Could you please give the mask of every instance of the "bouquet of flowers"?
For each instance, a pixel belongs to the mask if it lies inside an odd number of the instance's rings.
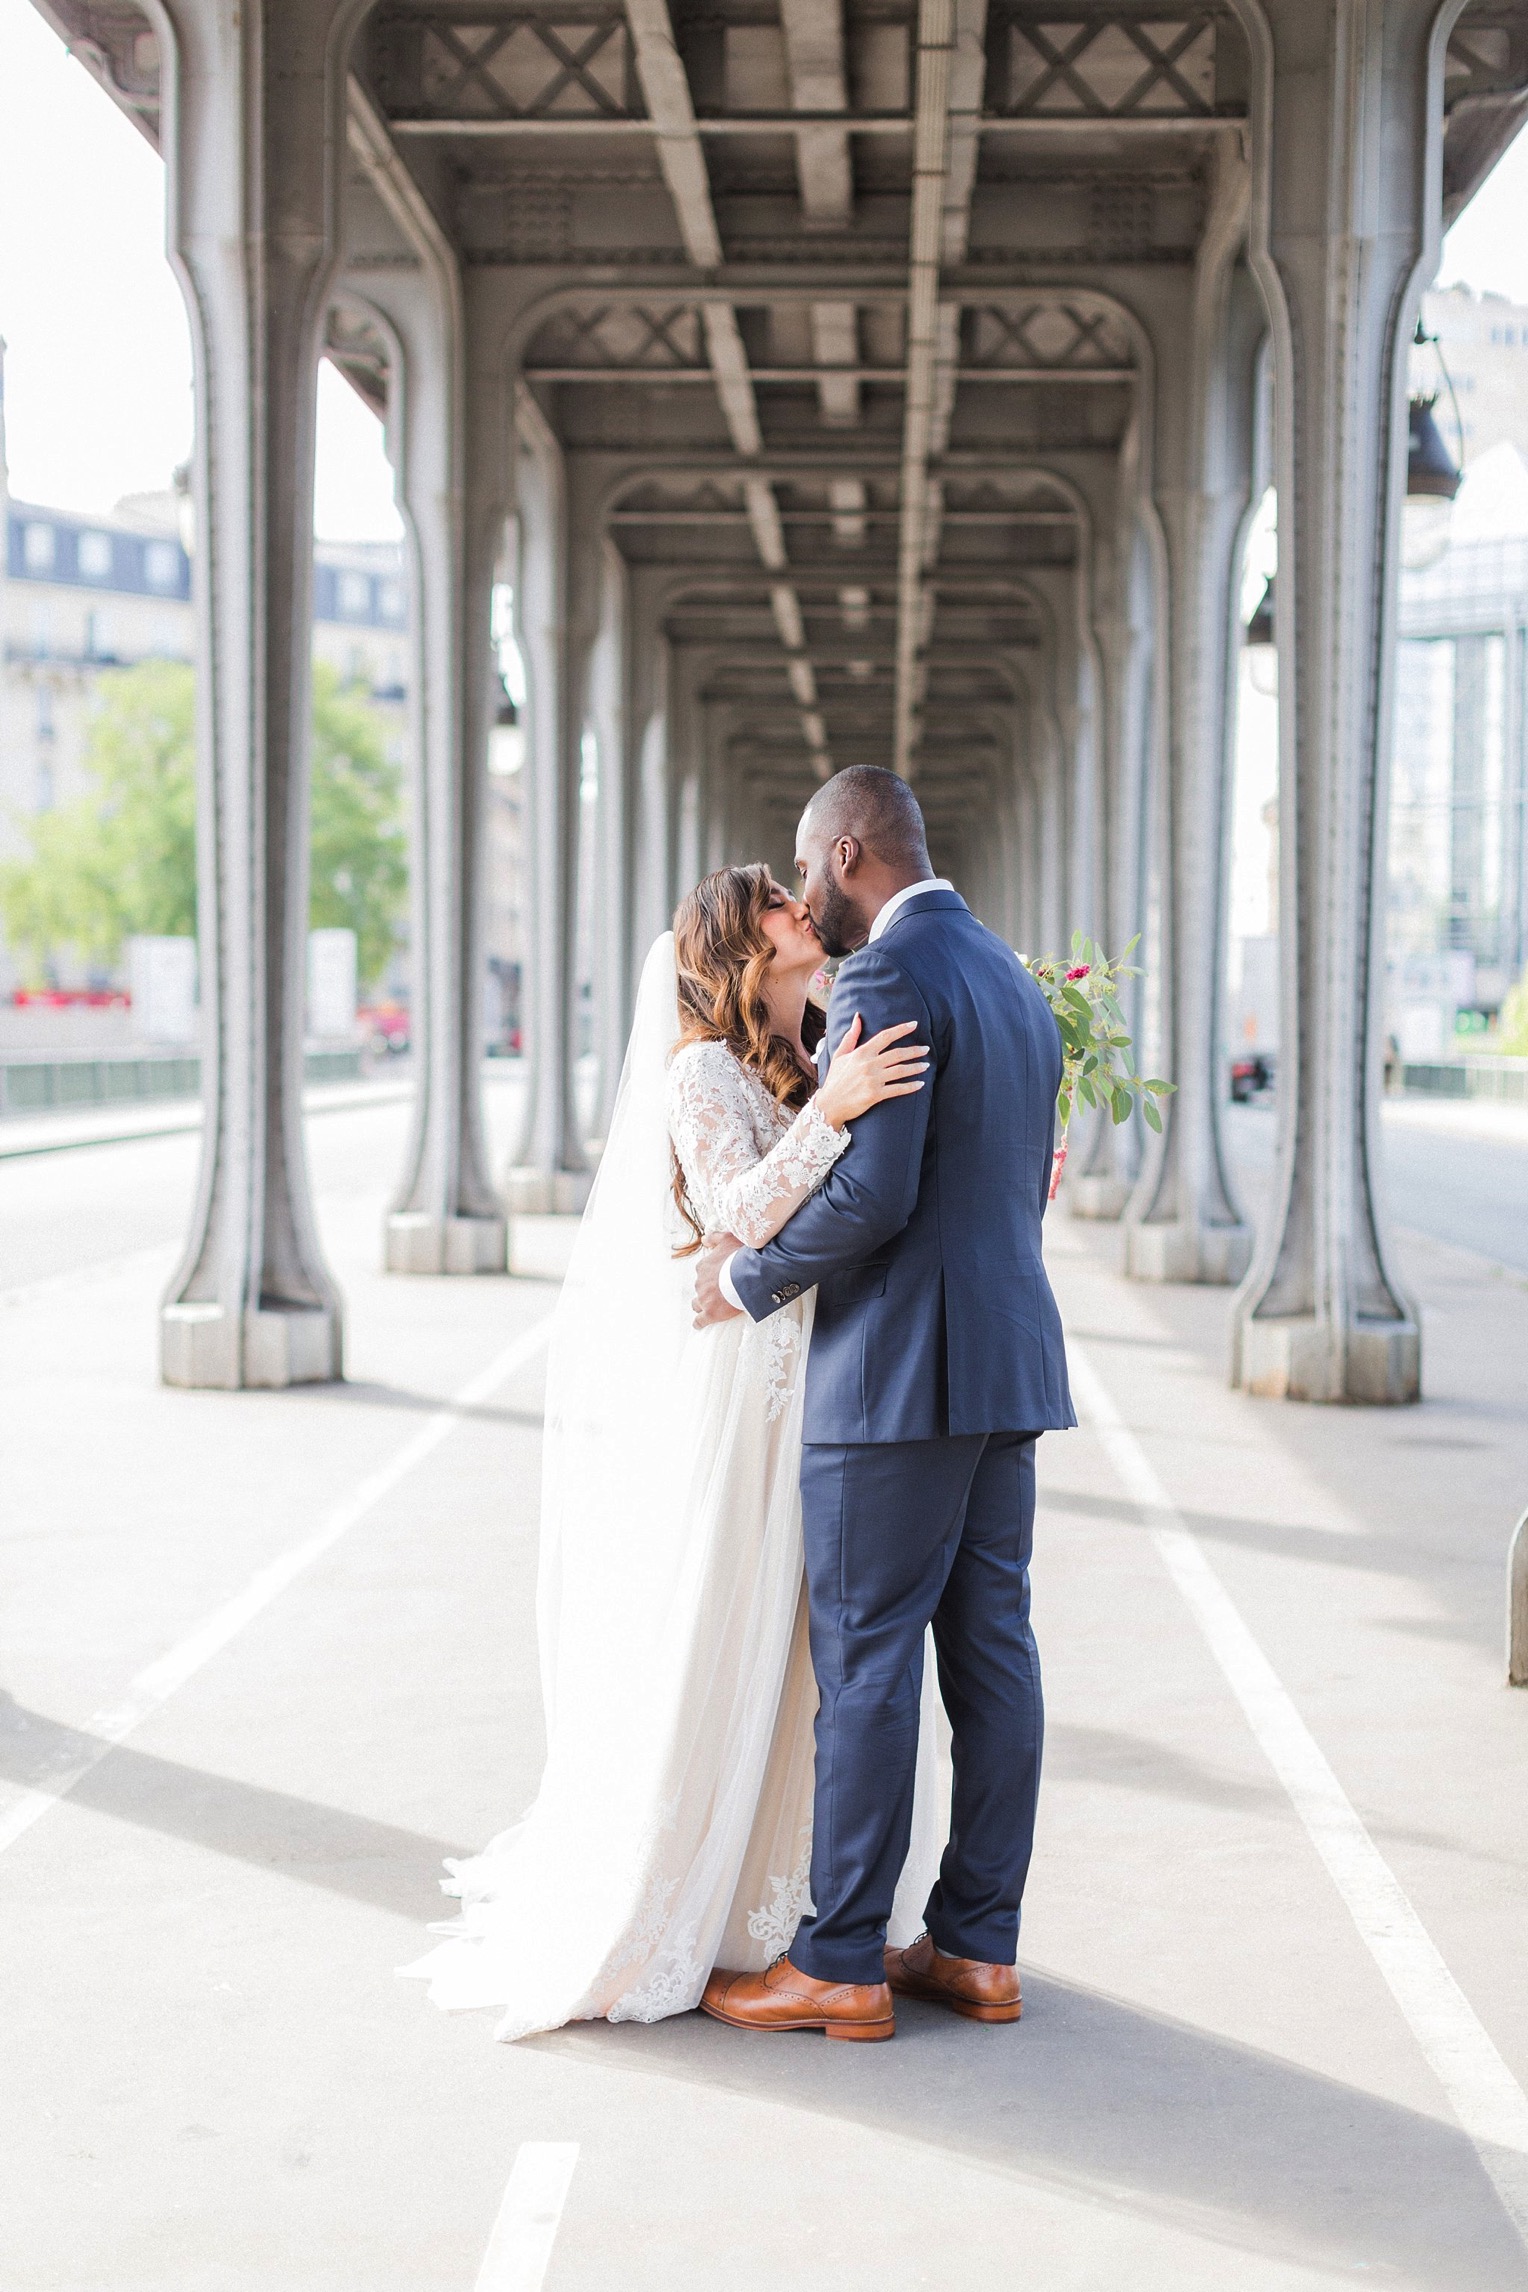
[[[1061,1036],[1063,1061],[1057,1108],[1060,1137],[1054,1156],[1049,1198],[1055,1199],[1067,1153],[1067,1131],[1077,1100],[1094,1109],[1107,1109],[1116,1125],[1126,1120],[1137,1103],[1148,1126],[1160,1133],[1162,1120],[1156,1101],[1174,1090],[1172,1082],[1139,1076],[1130,1060],[1131,1038],[1125,1029],[1117,997],[1121,983],[1140,974],[1127,960],[1138,944],[1139,934],[1117,958],[1110,959],[1080,931],[1072,936],[1070,961],[1051,955],[1032,960],[1021,958],[1047,996]]]

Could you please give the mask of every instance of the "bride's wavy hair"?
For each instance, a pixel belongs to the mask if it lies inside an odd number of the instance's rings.
[[[673,918],[680,1032],[675,1051],[695,1042],[721,1042],[762,1081],[782,1108],[800,1110],[815,1087],[789,1042],[772,1031],[764,984],[775,950],[762,925],[775,883],[768,866],[755,863],[718,869],[704,878],[680,904]],[[695,1238],[675,1253],[691,1255],[702,1245],[703,1226],[688,1195],[682,1168],[674,1156],[673,1194],[679,1213]],[[826,1022],[810,1002],[803,1021],[803,1042],[814,1050]]]

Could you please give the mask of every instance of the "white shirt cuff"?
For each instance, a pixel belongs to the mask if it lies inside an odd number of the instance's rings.
[[[718,1286],[723,1297],[734,1310],[740,1313],[746,1311],[736,1291],[731,1276],[731,1268],[738,1253],[734,1253],[722,1262],[718,1270]]]

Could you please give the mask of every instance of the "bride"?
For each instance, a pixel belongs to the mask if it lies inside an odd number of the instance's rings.
[[[805,909],[759,865],[720,869],[690,894],[646,961],[612,1128],[555,1315],[548,1364],[537,1620],[548,1753],[532,1808],[443,1883],[464,1905],[439,1946],[404,1972],[425,1977],[442,2008],[501,2007],[497,2036],[510,2040],[581,2018],[650,2021],[695,2008],[713,1964],[759,1971],[788,1948],[807,1900],[816,1694],[807,1641],[799,1492],[803,1364],[813,1315],[810,1293],[758,1325],[743,1317],[700,1332],[692,1327],[690,1257],[704,1235],[728,1232],[755,1247],[771,1238],[853,1144],[848,1123],[883,1098],[922,1089],[925,1051],[904,1041],[913,1021],[859,1044],[857,1021],[817,1088],[810,1045],[823,1026],[806,993],[823,952]],[[944,1841],[934,1795],[933,1665],[928,1665],[912,1842],[890,1929],[893,1946],[915,1938]]]

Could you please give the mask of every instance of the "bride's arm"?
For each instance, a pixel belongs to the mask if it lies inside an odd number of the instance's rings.
[[[780,1141],[761,1158],[752,1130],[747,1086],[732,1054],[721,1044],[696,1044],[678,1054],[670,1070],[669,1099],[670,1132],[692,1193],[704,1194],[724,1230],[756,1249],[776,1236],[803,1201],[821,1184],[850,1142],[850,1133],[828,1121],[814,1098],[802,1109]]]

